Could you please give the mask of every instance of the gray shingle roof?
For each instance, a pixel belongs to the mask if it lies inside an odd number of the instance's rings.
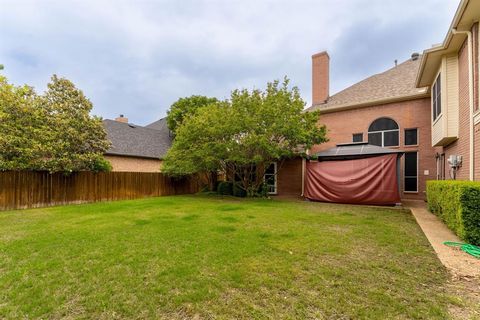
[[[167,127],[158,130],[154,128],[144,127],[106,119],[103,123],[107,133],[107,138],[111,141],[112,146],[105,154],[140,157],[162,159],[166,154],[172,143],[172,139],[170,135]],[[164,120],[162,119],[156,122]]]
[[[163,131],[169,134],[170,132],[168,128],[167,122],[166,120],[167,118],[165,117],[147,125],[144,127],[149,128]]]
[[[414,98],[427,94],[426,88],[416,88],[416,77],[420,62],[421,55],[417,60],[410,59],[382,73],[376,74],[357,83],[329,97],[326,103],[314,105],[305,110],[309,111],[335,109],[338,107],[343,107],[359,105],[378,102],[390,99]]]

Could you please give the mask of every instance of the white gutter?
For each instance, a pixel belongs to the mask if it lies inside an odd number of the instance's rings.
[[[473,119],[474,107],[473,93],[474,89],[473,72],[473,56],[472,52],[473,46],[472,39],[472,35],[471,31],[459,31],[455,28],[452,28],[452,34],[467,34],[468,50],[469,77],[469,180],[474,181],[474,123]]]

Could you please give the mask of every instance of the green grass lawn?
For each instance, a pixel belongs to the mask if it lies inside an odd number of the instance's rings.
[[[431,318],[445,319],[448,315],[448,304],[455,300],[446,293],[447,275],[410,213],[405,210],[273,200],[242,200],[209,196],[176,196],[148,199],[4,212],[0,212],[0,318],[14,319],[25,318],[166,319],[189,318],[270,318],[274,319],[331,318],[335,319],[364,318],[390,319]]]

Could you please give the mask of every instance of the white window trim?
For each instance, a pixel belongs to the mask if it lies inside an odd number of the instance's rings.
[[[278,194],[277,179],[277,172],[278,174],[277,166],[277,162],[273,162],[272,164],[274,165],[274,175],[273,173],[274,179],[274,192],[270,192],[269,190],[268,194],[272,195],[276,195]],[[266,181],[265,176],[267,174],[264,174],[264,182]]]
[[[400,146],[400,129],[390,129],[388,130],[372,131],[368,131],[367,136],[367,142],[368,140],[368,135],[371,133],[381,133],[382,135],[382,143],[381,147],[398,147]],[[399,141],[399,143],[397,145],[385,146],[384,143],[384,133],[387,132],[392,132],[394,131],[398,131],[399,137],[398,135]]]
[[[404,158],[403,173],[404,176],[403,181],[403,192],[405,193],[414,194],[418,194],[419,192],[419,160],[418,151],[413,151],[409,152],[405,152],[405,154],[410,153],[416,153],[417,166],[417,175],[415,176],[406,176],[405,174],[406,158]],[[416,191],[406,191],[405,188],[405,179],[407,178],[416,178]]]
[[[476,111],[473,116],[474,121],[474,125],[476,125],[480,123],[480,109]],[[479,96],[479,100],[480,102],[480,98]],[[479,90],[480,92],[480,89]]]
[[[440,96],[441,110],[439,114],[434,118],[433,119],[434,109],[433,102],[434,100],[434,94],[433,89],[439,78],[442,83],[445,81],[441,78],[442,73],[440,72],[442,71],[441,68],[440,68],[435,77],[435,79],[431,87],[431,113],[432,117],[431,117],[433,126],[439,120],[443,114],[443,110],[444,108],[442,100],[442,89],[440,84]],[[435,97],[435,98],[439,98],[437,97]]]

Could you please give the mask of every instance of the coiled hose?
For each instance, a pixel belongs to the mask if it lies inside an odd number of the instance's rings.
[[[454,247],[458,247],[463,251],[479,259],[480,259],[480,247],[470,244],[456,242],[447,241],[442,243],[445,245]]]

